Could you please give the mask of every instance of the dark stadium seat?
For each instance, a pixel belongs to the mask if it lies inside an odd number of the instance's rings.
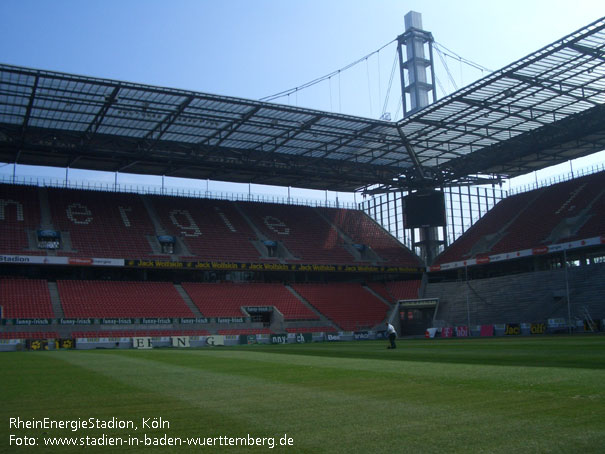
[[[155,237],[154,227],[138,194],[48,188],[48,196],[55,228],[70,233],[71,247],[75,255],[89,257],[126,258],[143,258],[154,252],[147,237]],[[58,251],[58,255],[74,255],[66,251]]]
[[[585,239],[602,235],[605,218],[604,211],[605,171],[586,176],[512,196],[502,200],[436,259],[435,264],[440,264],[468,259],[480,255],[488,255],[523,250],[578,239]]]
[[[344,241],[339,235],[336,229],[314,211],[313,207],[284,205],[270,203],[249,202],[238,204],[260,231],[270,240],[282,243],[295,259],[290,261],[319,264],[354,264],[354,257],[343,247]]]
[[[258,262],[261,254],[250,241],[256,239],[256,235],[236,208],[233,202],[213,199],[198,199],[162,196],[148,196],[152,201],[162,225],[170,235],[180,237],[189,250],[192,259],[243,262]]]
[[[332,283],[330,284],[293,284],[292,287],[321,313],[330,319],[345,331],[351,331],[372,328],[383,321],[387,314],[389,307],[375,296],[363,288],[360,284],[350,283]]]
[[[417,256],[408,249],[383,228],[363,212],[357,210],[330,208],[315,208],[321,213],[337,227],[352,239],[354,243],[361,244],[368,246],[384,261],[382,264],[390,266],[400,266],[417,267],[422,266],[421,262]]]
[[[387,301],[393,303],[403,299],[415,299],[419,298],[419,293],[421,282],[420,280],[410,280],[406,281],[393,281],[368,283],[368,287]]]
[[[0,332],[0,339],[56,339],[60,338],[57,332],[51,331],[29,331],[27,332]]]
[[[33,232],[40,228],[40,205],[38,195],[38,188],[31,186],[16,186],[4,184],[0,184],[0,253],[5,254],[28,255],[44,255],[46,251],[39,251],[31,248],[28,239],[28,231]]]
[[[0,280],[0,304],[3,308],[3,314],[4,318],[55,318],[53,310],[47,282],[43,280],[6,278]]]
[[[282,284],[260,283],[183,283],[182,285],[202,314],[207,317],[240,317],[244,315],[241,308],[246,306],[257,307],[273,306],[283,314],[285,320],[316,320],[320,318],[308,308]]]
[[[64,281],[57,282],[65,317],[70,318],[107,318],[122,317],[126,318],[143,317],[193,317],[193,314],[171,283],[159,282],[122,282],[100,281]]]

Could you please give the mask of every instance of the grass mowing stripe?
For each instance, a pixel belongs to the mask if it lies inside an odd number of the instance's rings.
[[[522,342],[475,342],[458,343],[404,342],[397,351],[384,351],[384,343],[371,342],[185,350],[63,352],[30,354],[8,354],[3,358],[8,366],[23,364],[22,374],[34,377],[17,383],[18,374],[10,372],[11,393],[28,394],[49,369],[56,377],[45,381],[45,391],[34,392],[34,396],[44,398],[36,408],[36,399],[27,400],[27,409],[15,406],[19,399],[9,400],[9,412],[22,411],[44,415],[44,405],[66,390],[64,383],[77,382],[80,390],[67,393],[83,397],[79,410],[72,404],[66,408],[83,413],[118,408],[127,416],[150,410],[147,416],[162,415],[175,423],[173,434],[192,435],[204,431],[240,436],[254,432],[257,436],[287,433],[295,439],[295,449],[288,452],[503,452],[519,449],[532,452],[566,452],[573,451],[598,452],[605,438],[604,381],[604,370],[590,366],[598,349],[603,347],[603,337],[568,339],[582,358],[573,364],[559,353],[571,349],[548,340],[527,343],[524,352],[528,362],[534,350],[538,358],[547,345],[553,352],[549,367],[527,367],[504,365],[478,365],[474,358],[488,356],[494,363],[498,350],[522,349]],[[455,361],[438,362],[435,358],[450,354],[455,357]],[[428,349],[430,353],[420,362],[419,351]],[[146,399],[147,407],[136,406],[139,398]],[[231,448],[205,452],[239,452]],[[557,356],[565,367],[553,367]],[[39,369],[31,359],[40,359]],[[245,448],[240,452],[259,452]]]

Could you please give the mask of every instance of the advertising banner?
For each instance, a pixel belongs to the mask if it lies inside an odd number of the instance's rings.
[[[37,351],[48,350],[48,340],[46,339],[28,339],[26,342],[26,347],[28,350]]]
[[[176,336],[171,338],[172,343],[172,347],[179,348],[186,348],[190,347],[190,340],[189,336],[180,336],[178,337]]]
[[[93,323],[93,319],[89,318],[63,318],[58,320],[59,324],[62,325],[92,325]]]
[[[295,337],[297,343],[311,343],[313,339],[313,337],[312,333],[297,333]]]
[[[521,333],[521,329],[519,324],[506,324],[505,331],[505,335],[520,335]]]
[[[132,338],[133,344],[133,348],[138,349],[149,349],[153,348],[153,342],[151,337],[134,337]]]
[[[437,328],[428,328],[425,333],[425,338],[435,338],[438,330]]]
[[[543,323],[532,323],[530,327],[530,333],[533,334],[545,334],[546,332],[546,325]]]
[[[98,258],[76,257],[48,256],[7,255],[0,255],[0,263],[19,264],[32,264],[55,265],[66,265],[89,266],[113,266],[120,267],[124,266],[124,259]]]
[[[130,318],[102,318],[104,319],[100,319],[100,324],[109,325],[129,325],[134,324],[134,319]]]
[[[76,341],[73,339],[58,339],[56,340],[55,341],[55,349],[59,350],[60,349],[74,349],[76,345]]]
[[[287,343],[288,335],[286,334],[271,334],[271,343],[274,344],[285,344]]]
[[[211,335],[206,338],[206,345],[213,346],[224,346],[225,344],[225,337],[222,335]]]
[[[155,318],[142,318],[141,320],[141,324],[151,325],[162,324],[172,324],[173,322],[172,318],[157,318],[153,317]]]
[[[468,337],[469,335],[469,330],[468,326],[456,326],[456,336],[459,337]]]
[[[492,325],[482,325],[480,329],[480,336],[483,337],[489,337],[494,336],[494,326]]]
[[[234,271],[265,271],[326,272],[365,273],[373,272],[384,273],[417,273],[423,270],[419,268],[409,267],[360,265],[339,265],[317,264],[292,264],[270,263],[251,263],[229,262],[207,261],[190,261],[186,262],[159,260],[125,260],[123,266],[141,268],[172,269],[213,270]]]
[[[210,323],[210,319],[208,318],[202,317],[204,318],[181,318],[180,321],[181,324],[205,324]]]
[[[444,338],[448,338],[453,337],[453,327],[445,327],[441,329],[441,337]]]
[[[52,321],[52,319],[44,319],[32,318],[30,319],[12,319],[12,324],[15,325],[28,325],[26,326],[35,325],[50,325]]]
[[[239,338],[239,344],[242,345],[248,345],[255,344],[257,343],[257,339],[255,334],[250,334],[252,335],[240,335]]]

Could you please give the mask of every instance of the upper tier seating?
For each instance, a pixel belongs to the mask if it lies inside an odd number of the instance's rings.
[[[421,262],[418,257],[414,254],[384,229],[362,211],[354,210],[330,208],[316,208],[321,213],[356,243],[368,246],[384,261],[386,265],[395,266],[407,266],[416,267],[421,266]]]
[[[260,283],[246,283],[242,284],[228,283],[215,284],[211,283],[183,283],[182,285],[202,314],[207,317],[240,317],[244,315],[240,307],[274,307],[281,312],[286,320],[316,320],[320,318],[308,308],[282,284]]]
[[[17,186],[0,184],[0,253],[4,254],[31,255],[42,255],[46,252],[30,250],[27,234],[27,230],[34,231],[40,228],[40,205],[38,195],[38,188],[30,186]]]
[[[132,259],[170,259],[172,254],[160,253],[157,235],[166,234],[177,237],[174,260],[189,260],[240,262],[278,261],[294,263],[346,265],[373,262],[393,266],[420,266],[420,260],[360,210],[327,209],[256,202],[236,202],[220,200],[69,189],[2,185],[0,197],[0,234],[0,252],[11,254],[29,254]],[[45,217],[44,222],[61,232],[62,247],[55,251],[37,250],[35,243],[35,231],[41,227],[41,212]],[[279,242],[284,248],[278,247],[278,257],[271,257],[261,239]],[[348,243],[366,244],[372,252],[368,257],[357,254]],[[40,202],[39,193],[43,189],[48,196],[48,217],[46,213],[46,195]]]
[[[175,288],[171,283],[159,282],[123,282],[101,281],[58,281],[57,283],[65,317],[70,318],[109,318],[168,317],[173,318],[194,316]]]
[[[605,173],[599,173],[561,183],[537,190],[538,196],[532,200],[528,207],[520,217],[515,220],[510,227],[506,229],[506,234],[493,248],[494,253],[506,252],[530,248],[544,244],[551,244],[564,241],[571,235],[563,233],[563,237],[558,236],[552,237],[553,231],[562,221],[572,219],[586,212],[595,213],[592,209],[591,205],[594,200],[600,197],[605,187]],[[596,232],[586,232],[590,237],[602,234],[605,229],[601,226]]]
[[[3,318],[55,318],[53,310],[47,282],[44,280],[4,278],[0,280],[0,304],[3,308]]]
[[[363,288],[360,284],[350,283],[334,283],[332,284],[292,284],[293,289],[304,298],[320,312],[346,331],[352,331],[371,328],[385,320],[389,307],[375,296]]]
[[[138,194],[116,193],[49,188],[48,191],[54,227],[70,233],[72,248],[78,256],[118,258],[134,258],[145,257],[153,252],[147,236],[155,236],[154,227]],[[59,255],[66,253],[58,250]]]
[[[597,236],[604,234],[603,222],[605,218],[603,213],[605,186],[605,172],[601,172],[509,197],[501,201],[437,258],[435,264],[439,264],[462,260],[477,256],[517,251],[541,246]]]
[[[344,241],[340,237],[337,231],[310,207],[306,206],[296,206],[250,202],[240,204],[240,206],[257,227],[268,239],[282,243],[298,260],[307,263],[349,264],[354,263],[354,257],[343,248]]]
[[[208,199],[193,199],[176,197],[152,196],[153,204],[163,226],[170,234],[181,238],[192,255],[202,260],[213,260],[243,262],[259,262],[260,254],[251,241],[257,238],[254,232],[237,210],[233,202]]]

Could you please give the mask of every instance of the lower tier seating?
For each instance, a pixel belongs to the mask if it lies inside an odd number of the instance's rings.
[[[350,283],[333,283],[331,284],[292,284],[293,289],[304,298],[320,312],[346,331],[352,331],[372,328],[383,321],[387,314],[389,307],[373,294],[363,288],[360,284]]]
[[[57,283],[65,315],[68,318],[159,317],[193,317],[193,314],[171,283],[159,282],[123,282],[101,281],[58,281]]]

